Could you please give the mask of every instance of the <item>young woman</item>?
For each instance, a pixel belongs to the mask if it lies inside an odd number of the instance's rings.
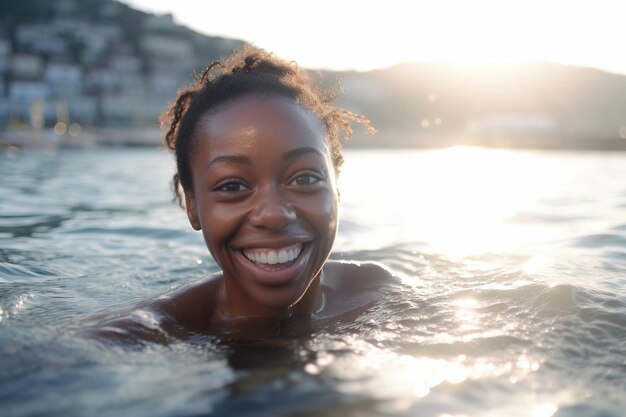
[[[222,63],[213,63],[197,80],[194,86],[182,91],[163,119],[167,126],[166,144],[175,154],[178,169],[173,181],[177,200],[184,205],[191,226],[202,233],[209,251],[223,272],[144,304],[128,316],[110,321],[99,329],[112,334],[138,333],[172,335],[196,331],[245,335],[268,335],[294,326],[300,328],[362,309],[380,297],[379,289],[391,276],[387,270],[375,263],[327,262],[337,231],[338,201],[337,177],[342,163],[340,133],[351,136],[350,121],[364,122],[371,129],[367,119],[334,106],[331,99],[318,90],[306,73],[294,64],[251,46],[245,46]]]

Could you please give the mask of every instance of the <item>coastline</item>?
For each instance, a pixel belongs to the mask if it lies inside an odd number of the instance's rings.
[[[398,132],[381,132],[375,135],[357,135],[344,145],[348,149],[371,148],[392,149],[433,149],[457,146],[471,146],[506,149],[517,149],[583,151],[626,151],[626,139],[618,138],[591,138],[583,136],[563,137],[558,139],[529,135],[476,135],[461,131],[456,134],[436,135],[413,134]],[[52,128],[43,130],[25,129],[0,131],[0,152],[23,150],[51,150],[73,148],[116,147],[151,147],[158,148],[163,146],[164,131],[156,126],[151,127],[113,128],[102,128],[84,129],[79,134],[71,135],[67,132],[61,135],[55,134]]]
[[[133,147],[158,147],[162,145],[164,133],[157,127],[147,127],[145,128],[96,128],[82,131],[76,135],[64,134],[58,135],[51,129],[37,131],[30,129],[26,129],[0,132],[0,152],[8,150],[31,149],[87,148],[102,146]]]

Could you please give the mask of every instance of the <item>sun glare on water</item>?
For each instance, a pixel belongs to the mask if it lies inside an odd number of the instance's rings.
[[[408,152],[400,151],[391,158],[380,158],[374,153],[360,153],[353,161],[349,156],[339,184],[346,197],[344,207],[346,217],[360,219],[363,223],[372,225],[371,242],[373,246],[383,246],[390,241],[426,242],[436,251],[452,257],[513,249],[532,241],[550,239],[550,228],[535,229],[527,224],[521,228],[515,219],[533,208],[541,199],[549,196],[550,189],[557,187],[560,175],[553,166],[532,163],[533,154],[502,150],[494,150],[466,147],[456,147],[442,150]],[[371,201],[369,207],[350,207],[350,193],[355,193],[356,201]],[[352,178],[357,173],[368,173],[367,178]],[[366,165],[352,168],[350,164]],[[538,267],[529,263],[529,268]]]
[[[523,354],[516,357],[498,359],[486,357],[472,358],[462,354],[448,359],[424,356],[418,357],[393,353],[385,349],[378,349],[365,345],[354,338],[350,341],[357,351],[361,347],[368,355],[325,356],[319,359],[319,364],[305,368],[306,372],[314,374],[322,373],[336,376],[340,382],[339,391],[348,394],[366,393],[377,401],[376,408],[380,413],[404,411],[426,399],[441,386],[450,385],[471,385],[478,382],[501,378],[508,378],[512,384],[523,380],[539,369],[541,365],[533,358]],[[495,410],[485,410],[481,415],[490,416],[509,415],[514,416],[551,417],[559,408],[558,404],[571,402],[572,393],[566,390],[557,394],[553,400],[547,401],[541,395],[529,394],[514,402],[503,404]],[[442,413],[439,417],[452,416]],[[454,414],[458,417],[466,414]]]

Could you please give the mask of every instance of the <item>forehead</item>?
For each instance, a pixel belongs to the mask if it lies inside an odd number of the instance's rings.
[[[224,105],[215,112],[204,116],[198,126],[196,134],[201,146],[210,148],[213,152],[226,151],[246,151],[247,149],[260,147],[281,150],[286,150],[303,146],[315,148],[325,155],[330,155],[324,130],[318,118],[305,108],[285,98],[277,96],[261,96],[251,95],[236,99]]]

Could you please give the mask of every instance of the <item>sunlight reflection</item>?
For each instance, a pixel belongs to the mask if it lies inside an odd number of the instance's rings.
[[[553,415],[557,410],[558,408],[555,404],[551,403],[546,403],[535,406],[534,408],[533,408],[531,416],[534,417],[549,417]]]
[[[469,298],[464,298],[456,300],[453,303],[456,308],[456,317],[461,323],[458,330],[465,331],[470,331],[479,329],[478,322],[479,324],[479,318],[477,312],[474,310],[480,305],[475,299]]]
[[[515,156],[505,152],[499,155],[467,147],[448,148],[441,156],[438,167],[433,167],[433,175],[430,182],[423,184],[433,198],[425,204],[420,194],[414,195],[414,204],[419,204],[421,214],[438,223],[437,231],[429,230],[433,237],[433,243],[449,253],[486,252],[510,243],[511,236],[504,222],[527,204],[532,203],[537,192],[533,185],[540,182],[541,173],[515,168]],[[413,230],[416,234],[424,231],[424,224]],[[445,227],[440,221],[436,219],[445,219]]]
[[[462,384],[469,380],[478,380],[502,377],[514,377],[515,381],[521,380],[527,375],[539,369],[539,363],[523,354],[516,358],[498,363],[488,358],[468,359],[467,355],[460,355],[449,359],[398,355],[382,349],[373,349],[369,347],[367,352],[363,352],[363,356],[339,357],[329,363],[329,367],[316,364],[307,364],[304,371],[315,376],[322,372],[333,374],[342,381],[341,388],[343,392],[366,394],[374,398],[384,400],[410,397],[416,400],[426,397],[440,384]],[[345,375],[351,375],[347,380]]]
[[[437,417],[467,417],[467,415],[463,414],[457,414],[453,415],[449,414],[441,414]]]
[[[21,294],[17,299],[13,307],[13,310],[12,315],[15,315],[21,310],[25,307],[25,305],[28,300],[30,294]]]
[[[353,164],[358,166],[345,168],[339,178],[339,185],[342,192],[342,216],[365,226],[376,225],[367,230],[367,242],[379,247],[396,241],[425,242],[434,250],[452,257],[490,252],[495,253],[516,249],[529,243],[554,239],[559,236],[558,223],[552,227],[523,220],[524,213],[532,213],[536,206],[553,195],[555,189],[562,189],[564,172],[539,154],[530,152],[466,147],[455,147],[442,150],[399,152],[388,158],[381,158],[374,152],[358,152],[346,158],[346,165]],[[368,207],[351,203],[353,201],[369,201]]]
[[[544,271],[548,264],[548,260],[543,257],[532,257],[522,265],[522,270],[529,274],[538,274]]]

